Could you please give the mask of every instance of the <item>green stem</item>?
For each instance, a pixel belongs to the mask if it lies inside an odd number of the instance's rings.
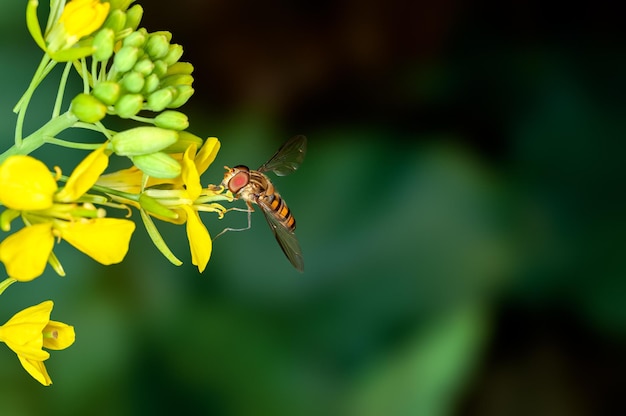
[[[69,73],[72,67],[72,62],[67,62],[61,78],[53,111],[53,117],[57,117],[60,113],[60,109],[61,107]]]
[[[68,111],[50,120],[39,129],[27,137],[20,141],[20,144],[15,144],[0,155],[0,164],[7,158],[12,155],[26,155],[31,153],[40,147],[46,142],[46,138],[54,137],[55,136],[62,131],[73,126],[78,120],[74,114]]]
[[[78,143],[52,137],[44,137],[44,142],[48,144],[53,144],[62,147],[81,150],[93,150],[97,149],[102,146],[102,143]]]

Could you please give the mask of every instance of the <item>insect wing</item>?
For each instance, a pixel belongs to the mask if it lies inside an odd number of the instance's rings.
[[[304,265],[301,248],[294,232],[286,228],[274,215],[270,207],[265,205],[261,200],[259,205],[275,237],[281,248],[290,262],[298,271],[303,272],[304,270]]]
[[[280,176],[288,175],[298,169],[304,158],[306,151],[306,137],[302,135],[297,135],[286,141],[270,159],[257,170],[260,172],[264,172],[271,171]]]

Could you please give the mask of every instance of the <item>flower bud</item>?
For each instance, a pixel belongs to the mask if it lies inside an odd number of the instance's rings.
[[[134,0],[108,0],[108,1],[111,5],[111,10],[119,9],[124,12]]]
[[[133,93],[139,93],[143,89],[145,82],[144,76],[140,72],[132,71],[125,74],[120,83],[128,92]],[[142,100],[143,103],[143,97]]]
[[[176,94],[172,101],[167,105],[167,108],[177,108],[185,104],[194,93],[195,91],[191,86],[185,85],[181,85],[176,88]]]
[[[167,54],[169,50],[169,43],[164,34],[156,34],[152,33],[149,37],[144,48],[146,52],[151,58],[155,60],[164,58]]]
[[[145,79],[145,83],[143,89],[143,91],[144,95],[148,95],[155,91],[159,86],[160,81],[157,75],[155,74],[149,74]]]
[[[125,94],[114,104],[115,112],[119,117],[124,118],[129,118],[135,115],[142,109],[144,98],[141,94]]]
[[[170,75],[183,74],[189,75],[193,72],[193,68],[194,69],[192,64],[188,62],[176,62],[167,68],[166,75]]]
[[[116,103],[120,96],[121,88],[119,84],[115,82],[111,81],[105,81],[95,85],[92,91],[92,95],[103,103],[107,105],[112,105]]]
[[[176,91],[174,88],[164,88],[156,91],[152,93],[147,97],[146,108],[150,110],[155,112],[159,112],[165,109],[170,103],[173,99],[175,95]]]
[[[181,45],[177,44],[172,44],[169,46],[169,50],[167,54],[163,59],[166,63],[168,66],[173,64],[177,62],[181,57],[183,53],[183,49]]]
[[[181,172],[181,166],[177,161],[167,154],[160,152],[150,154],[135,156],[131,158],[135,166],[148,175],[152,177],[166,179],[172,179],[178,177]]]
[[[94,37],[93,44],[95,51],[93,55],[93,59],[97,61],[106,61],[112,56],[114,47],[115,33],[112,29],[108,28],[104,28],[96,33]]]
[[[104,28],[108,28],[112,29],[116,33],[117,33],[123,30],[125,26],[127,18],[125,13],[121,10],[113,8],[110,12],[108,17],[103,25]]]
[[[188,117],[184,114],[180,112],[176,111],[168,110],[169,111],[164,111],[155,117],[154,122],[156,126],[167,129],[178,130],[182,130],[186,129],[189,125]]]
[[[126,12],[126,27],[132,29],[133,31],[137,29],[142,18],[143,14],[143,9],[141,5],[137,4],[128,9]]]
[[[142,126],[120,132],[113,137],[110,142],[111,149],[117,154],[121,156],[134,156],[152,154],[161,150],[171,145],[177,141],[179,135],[176,131],[164,129],[158,127]]]
[[[136,71],[144,75],[145,76],[147,76],[151,74],[154,68],[154,64],[148,57],[144,57],[144,58],[139,59],[133,68],[135,72]]]
[[[167,72],[168,68],[168,65],[162,60],[157,60],[153,62],[155,66],[152,72],[152,73],[158,75],[159,79],[165,76]]]
[[[107,107],[96,98],[88,94],[82,93],[79,94],[72,100],[70,110],[80,120],[87,123],[94,123],[103,119],[106,115]]]
[[[124,38],[123,43],[122,41],[123,46],[133,46],[139,48],[143,48],[146,41],[147,35],[140,30],[137,30]]]
[[[163,152],[171,154],[176,153],[182,153],[186,151],[189,146],[195,145],[198,150],[203,144],[203,140],[199,137],[193,134],[186,131],[178,131],[178,140],[173,144],[164,149],[163,148]]]
[[[180,85],[191,85],[194,79],[192,75],[180,74],[170,75],[166,77],[161,79],[161,87],[166,87],[171,86],[176,87]]]
[[[120,73],[123,73],[128,71],[134,66],[137,61],[139,54],[139,50],[137,47],[129,46],[124,46],[116,53],[114,59],[113,68]]]

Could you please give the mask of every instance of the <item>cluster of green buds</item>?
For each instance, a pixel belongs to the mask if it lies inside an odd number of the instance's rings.
[[[203,273],[211,255],[212,239],[199,214],[212,211],[221,218],[226,211],[219,201],[233,202],[233,195],[220,186],[201,185],[201,177],[215,158],[220,147],[219,139],[211,137],[204,140],[188,131],[188,117],[178,110],[193,94],[193,65],[180,61],[184,48],[172,42],[172,33],[165,31],[149,32],[140,26],[143,8],[131,0],[50,0],[50,12],[43,32],[38,19],[38,0],[28,0],[26,14],[27,28],[44,54],[28,88],[13,110],[17,113],[14,144],[0,155],[0,230],[10,234],[0,238],[0,259],[8,276],[0,284],[0,295],[14,282],[28,282],[39,277],[49,265],[60,275],[66,274],[54,251],[55,245],[63,240],[103,265],[120,263],[126,255],[136,223],[129,218],[107,217],[106,208],[138,210],[148,233],[161,253],[175,265],[183,263],[169,250],[151,218],[176,224],[185,224],[192,263]],[[43,363],[50,355],[41,348],[64,349],[74,342],[73,327],[49,319],[53,303],[47,301],[19,312],[0,327],[0,339],[16,353],[26,371],[45,386],[52,383]],[[24,119],[35,90],[58,63],[65,63],[51,119],[29,135],[23,136]],[[68,176],[63,176],[60,168],[54,167],[55,175],[46,164],[30,155],[36,148],[51,145],[90,151]],[[56,136],[71,128],[97,131],[104,137],[101,143],[70,141]],[[83,90],[71,99],[68,109],[63,113],[65,87],[72,68],[82,78]],[[115,132],[103,125],[108,115],[136,122],[138,126]],[[105,174],[110,158],[115,155],[130,159],[132,167]]]

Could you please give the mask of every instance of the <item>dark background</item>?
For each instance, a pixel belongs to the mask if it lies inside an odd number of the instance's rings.
[[[29,377],[9,350],[0,353],[2,414],[152,414],[178,411],[222,415],[601,415],[624,407],[617,387],[623,373],[626,322],[624,154],[626,71],[623,15],[607,3],[567,4],[536,2],[412,2],[384,0],[296,2],[295,1],[145,1],[143,25],[150,31],[169,30],[186,51],[182,59],[193,63],[196,93],[185,107],[194,134],[220,137],[223,149],[203,178],[204,184],[220,182],[224,165],[261,165],[291,135],[306,134],[310,144],[300,171],[274,181],[296,216],[306,271],[302,275],[291,269],[257,211],[251,231],[227,234],[216,241],[210,263],[202,276],[191,266],[183,227],[160,226],[168,242],[185,264],[177,269],[159,255],[140,224],[123,264],[104,268],[62,244],[57,252],[69,275],[62,279],[50,272],[30,284],[13,285],[1,298],[2,322],[21,309],[49,298],[55,301],[54,319],[74,324],[78,340],[68,351],[54,352],[46,364],[55,384],[45,389]],[[27,85],[41,55],[23,24],[25,1],[0,5],[2,143],[11,144],[15,117],[10,111]],[[27,117],[27,131],[35,129],[49,117],[56,87],[53,81],[44,84]],[[233,212],[221,221],[209,215],[203,217],[213,236],[226,226],[244,227],[246,215]],[[47,163],[74,166],[82,152],[37,152]]]

